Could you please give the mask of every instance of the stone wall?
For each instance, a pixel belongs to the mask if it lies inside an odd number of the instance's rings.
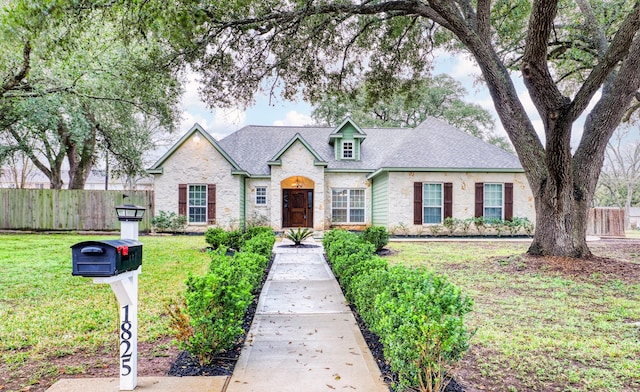
[[[199,133],[195,133],[190,137],[163,163],[163,174],[155,176],[155,192],[156,214],[162,211],[178,213],[178,184],[182,183],[193,184],[216,184],[216,225],[227,228],[232,227],[237,227],[240,221],[239,210],[240,197],[238,193],[240,189],[240,176],[235,176],[231,174],[232,167],[226,159],[204,138],[200,137],[197,143],[193,136]],[[197,232],[206,230],[207,223],[197,223],[188,225],[187,231]]]
[[[413,225],[413,182],[451,182],[453,186],[453,217],[461,219],[473,217],[475,210],[475,182],[494,183],[514,183],[514,194],[513,217],[526,217],[535,223],[535,209],[532,193],[524,173],[506,173],[454,172],[445,173],[429,172],[391,172],[389,176],[389,216],[388,229],[401,225],[409,227],[412,234],[422,229],[417,226]]]

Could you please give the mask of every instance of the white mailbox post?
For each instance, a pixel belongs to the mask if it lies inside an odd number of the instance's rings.
[[[120,326],[119,330],[120,346],[120,390],[134,390],[137,385],[137,358],[138,324],[137,310],[138,306],[138,276],[141,272],[141,266],[134,270],[125,272],[114,276],[104,277],[94,277],[94,283],[102,284],[109,283],[119,303],[120,309]],[[118,218],[121,223],[121,240],[138,240],[139,223],[142,219],[145,209],[134,205],[124,205],[116,207]]]

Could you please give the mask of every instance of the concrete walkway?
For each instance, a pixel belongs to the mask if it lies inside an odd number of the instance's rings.
[[[310,239],[306,244],[314,247],[296,248],[289,246],[290,242],[279,242],[274,246],[275,260],[261,293],[256,314],[244,347],[227,388],[227,392],[272,391],[283,392],[349,390],[373,392],[389,390],[381,380],[381,374],[366,344],[336,280],[324,259],[322,245]]]

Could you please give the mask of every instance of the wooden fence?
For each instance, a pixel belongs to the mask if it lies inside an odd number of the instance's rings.
[[[604,236],[625,237],[625,226],[624,209],[604,207],[600,207],[596,208],[591,208],[589,211],[587,230],[587,235]]]
[[[5,230],[64,231],[106,231],[119,230],[120,226],[115,211],[115,206],[123,204],[133,204],[145,207],[146,211],[143,219],[140,223],[140,231],[149,231],[151,227],[151,220],[154,214],[153,191],[123,191],[29,189],[0,189],[0,229]],[[129,197],[123,199],[123,193]]]

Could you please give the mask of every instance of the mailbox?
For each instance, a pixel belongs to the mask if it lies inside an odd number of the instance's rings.
[[[114,276],[124,272],[137,269],[142,263],[142,244],[136,240],[118,240],[90,241],[81,242],[71,246],[72,252],[72,275],[90,277],[97,277]]]

